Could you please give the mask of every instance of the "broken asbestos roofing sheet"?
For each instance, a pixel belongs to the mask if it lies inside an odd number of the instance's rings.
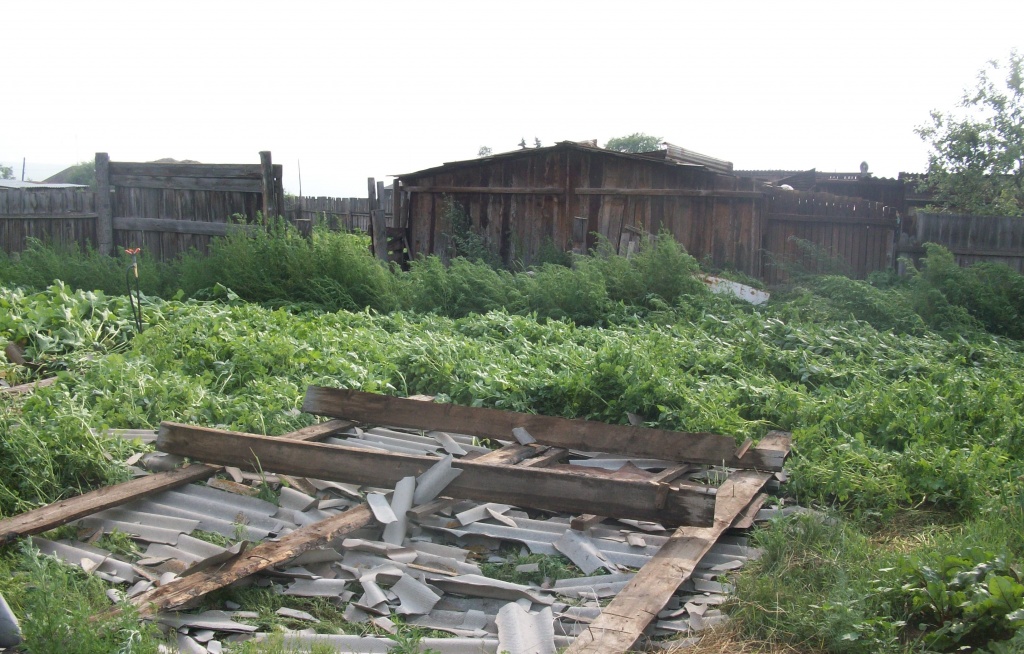
[[[285,645],[307,650],[318,643],[346,652],[389,652],[405,624],[449,634],[450,638],[421,639],[420,646],[445,654],[492,652],[619,651],[597,639],[607,605],[623,596],[664,557],[663,548],[684,539],[715,533],[691,562],[684,577],[667,577],[664,596],[642,609],[654,622],[637,627],[633,640],[646,628],[651,636],[687,637],[726,618],[718,608],[730,589],[726,576],[760,554],[741,537],[724,531],[750,502],[715,516],[715,527],[683,527],[667,531],[656,509],[646,519],[606,518],[609,498],[595,493],[577,514],[531,509],[499,496],[492,501],[452,498],[474,467],[461,465],[469,459],[510,481],[568,458],[565,468],[596,471],[579,477],[581,486],[626,475],[629,483],[669,489],[650,496],[654,502],[666,501],[672,488],[702,486],[713,507],[723,508],[714,487],[736,476],[749,495],[758,490],[734,469],[639,456],[554,448],[544,444],[545,425],[527,424],[517,438],[509,428],[496,451],[481,446],[474,437],[448,425],[443,429],[348,424],[321,430],[339,449],[424,458],[411,474],[369,469],[357,480],[313,478],[268,466],[266,473],[252,474],[243,467],[220,471],[231,483],[219,483],[217,478],[177,486],[82,516],[74,524],[80,539],[34,539],[36,547],[113,584],[112,600],[124,596],[157,622],[175,630],[179,652],[219,652],[230,641],[268,638],[251,625],[257,615],[230,601],[201,614],[169,610],[231,582],[266,587],[283,598],[320,598],[336,608],[335,620],[362,622],[371,635],[315,634],[309,628],[285,633]],[[313,625],[326,630],[325,618],[286,604],[277,617],[290,626]],[[129,536],[139,549],[133,556],[102,549],[104,534],[116,531]],[[202,440],[220,438],[208,430],[189,431],[200,450]],[[788,442],[779,435],[768,441],[775,451],[788,451]],[[164,597],[155,616],[146,607],[157,597]]]

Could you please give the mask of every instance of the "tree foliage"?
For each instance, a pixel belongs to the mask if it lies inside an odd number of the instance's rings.
[[[963,111],[958,113],[931,112],[931,122],[916,128],[916,133],[931,146],[927,178],[923,186],[934,193],[937,202],[944,210],[987,215],[1024,215],[1024,57],[1013,50],[1005,64],[992,60],[978,75],[977,88],[966,90],[958,106]]]
[[[649,152],[658,150],[662,141],[662,137],[649,135],[641,132],[637,132],[626,136],[616,137],[609,140],[604,146],[606,149],[629,153],[634,153]]]
[[[11,166],[0,165],[0,179],[8,180],[14,178],[13,174],[13,170]]]
[[[92,188],[96,188],[95,167],[95,161],[84,161],[75,165],[68,169],[68,173],[65,179],[65,183],[86,185]]]

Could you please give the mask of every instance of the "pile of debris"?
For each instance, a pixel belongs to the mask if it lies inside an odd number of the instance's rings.
[[[419,647],[439,652],[626,652],[641,638],[694,634],[726,618],[717,608],[731,589],[722,578],[758,554],[738,531],[752,526],[767,492],[785,478],[781,467],[789,449],[789,434],[773,431],[756,446],[713,434],[692,434],[473,408],[312,386],[303,408],[334,419],[276,438],[164,422],[159,433],[128,431],[123,436],[155,441],[159,452],[133,457],[137,479],[0,521],[0,543],[70,523],[77,525],[79,539],[34,540],[35,547],[117,585],[110,599],[131,602],[142,615],[174,630],[181,652],[220,652],[232,640],[269,637],[245,621],[258,617],[237,604],[199,614],[183,612],[209,592],[233,584],[257,584],[286,596],[328,598],[351,623],[369,623],[377,634],[396,633],[403,624],[449,634],[451,638],[424,638]],[[285,645],[305,650],[320,642],[345,652],[388,652],[397,642],[386,637],[317,634],[313,615],[285,607],[278,612],[292,624],[308,622],[311,628],[286,633]],[[111,532],[122,532],[145,547],[137,561],[126,560],[91,544]],[[576,577],[550,579],[536,556],[564,556],[581,572]],[[485,575],[488,566],[498,566],[524,583],[499,580]],[[219,534],[228,548],[192,535]],[[182,457],[207,462],[181,467]]]

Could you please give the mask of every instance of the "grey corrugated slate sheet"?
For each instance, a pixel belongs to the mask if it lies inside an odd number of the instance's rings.
[[[563,647],[601,613],[599,599],[613,596],[633,579],[633,571],[559,580],[549,589],[486,578],[461,546],[483,545],[484,558],[500,562],[498,545],[521,542],[532,552],[559,555],[554,543],[586,545],[589,564],[604,561],[611,570],[642,567],[671,535],[660,526],[608,520],[583,532],[572,532],[568,515],[537,519],[518,509],[498,506],[495,514],[476,502],[459,501],[442,510],[448,516],[470,511],[477,521],[461,526],[456,518],[434,514],[398,530],[394,524],[385,544],[380,523],[372,524],[268,572],[255,581],[285,595],[328,598],[340,605],[348,601],[352,620],[405,614],[405,622],[456,634],[453,639],[424,639],[420,644],[445,654],[497,652],[498,613],[506,611],[503,647],[519,652],[521,643],[536,644],[536,631],[543,630],[539,652],[550,645]],[[370,488],[311,480],[318,491],[315,497],[284,487],[279,505],[203,485],[188,485],[88,517],[81,524],[117,528],[149,543],[147,553],[155,558],[171,557],[188,566],[224,552],[224,548],[187,535],[197,528],[235,539],[264,540],[339,513],[316,508],[340,492],[355,499]],[[707,553],[693,576],[659,615],[655,634],[694,630],[719,616],[710,606],[719,604],[730,589],[715,566],[731,568],[759,555],[744,539],[725,536]],[[349,446],[445,457],[488,452],[467,435],[380,428],[354,429],[326,440]],[[167,621],[192,633],[180,635],[189,652],[214,638],[213,629],[251,614],[238,612],[231,614],[212,613],[201,617],[165,614]],[[385,652],[396,645],[392,639],[313,635],[295,631],[288,636],[308,649],[312,638],[343,651]],[[109,554],[83,543],[44,543],[45,548],[80,566],[83,558],[97,564]],[[585,453],[591,460],[577,460],[577,465],[617,468],[623,465],[658,468],[676,464],[652,460],[627,460],[601,453]],[[139,578],[131,566],[109,557],[94,574],[124,584]],[[626,533],[642,534],[642,540],[630,546]],[[363,602],[370,616],[355,608],[354,600]],[[407,489],[408,494],[424,494],[417,487]],[[708,474],[695,469],[697,479]]]
[[[284,639],[284,647],[310,647],[315,644],[327,644],[346,654],[387,654],[398,642],[387,638],[346,635],[334,635],[286,632]],[[497,639],[493,638],[424,638],[419,641],[420,651],[434,650],[440,654],[499,654]],[[555,646],[561,648],[570,646],[572,638],[556,637]],[[257,634],[253,637],[258,640],[265,640],[271,634]]]
[[[83,543],[64,540],[56,541],[51,541],[38,537],[32,537],[31,542],[41,553],[54,556],[71,565],[82,567],[82,560],[86,559],[100,565],[91,573],[111,583],[126,584],[134,583],[140,576],[133,570],[132,566],[117,559],[108,551]]]

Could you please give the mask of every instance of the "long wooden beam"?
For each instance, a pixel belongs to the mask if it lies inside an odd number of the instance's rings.
[[[96,512],[117,506],[190,483],[207,479],[220,471],[221,467],[206,465],[192,465],[187,467],[136,478],[123,483],[98,489],[67,499],[58,501],[0,521],[0,547],[21,537],[44,532]],[[300,441],[316,440],[347,428],[351,423],[340,420],[332,420],[295,431],[278,438]]]
[[[775,471],[781,470],[786,453],[779,450],[754,448],[741,457],[737,456],[737,444],[732,437],[708,433],[689,433],[529,414],[486,408],[430,403],[351,390],[309,386],[303,407],[306,412],[372,424],[384,424],[400,427],[449,431],[487,438],[511,440],[513,428],[524,427],[539,443],[569,449],[615,453],[630,456]]]
[[[762,487],[772,476],[768,473],[753,471],[736,471],[718,489],[714,523],[711,527],[680,527],[623,589],[566,651],[566,654],[623,654],[631,649],[649,623],[653,621],[682,583],[691,575],[701,559],[757,495]],[[776,432],[763,439],[773,446],[788,449],[789,441],[788,436]]]
[[[207,570],[176,579],[164,585],[141,594],[130,600],[138,609],[140,618],[150,616],[160,611],[181,607],[208,593],[263,570],[291,559],[306,551],[316,548],[365,526],[373,520],[373,513],[365,503],[322,521],[301,527],[276,541],[262,543],[216,569]]]
[[[436,193],[469,194],[477,193],[482,194],[508,194],[531,195],[559,195],[565,192],[564,187],[503,187],[493,186],[480,187],[458,186],[413,186],[403,188],[403,191],[410,193]]]
[[[0,521],[0,545],[9,543],[21,537],[44,532],[93,513],[190,483],[206,479],[217,473],[220,468],[201,464],[140,477],[117,485],[102,488],[44,506],[10,518]]]
[[[661,521],[668,524],[709,525],[713,522],[715,497],[710,489],[686,487],[677,489],[665,484],[597,477],[572,471],[502,465],[455,460],[452,466],[463,471],[444,491],[445,496],[489,502],[502,502],[522,507],[579,513],[601,506],[601,512],[611,517]],[[268,437],[165,422],[161,426],[156,445],[159,450],[208,462],[343,482],[389,487],[408,476],[419,476],[439,460],[433,457],[392,453],[316,443],[293,442]]]
[[[655,196],[678,197],[740,198],[757,199],[763,197],[764,193],[760,191],[742,191],[707,189],[663,189],[609,188],[577,188],[573,191],[578,195],[606,195],[629,196]]]
[[[223,236],[233,231],[241,231],[254,232],[258,227],[254,225],[244,225],[228,223],[137,217],[120,217],[114,216],[112,220],[113,228],[117,230],[139,230],[172,233],[219,236]]]

